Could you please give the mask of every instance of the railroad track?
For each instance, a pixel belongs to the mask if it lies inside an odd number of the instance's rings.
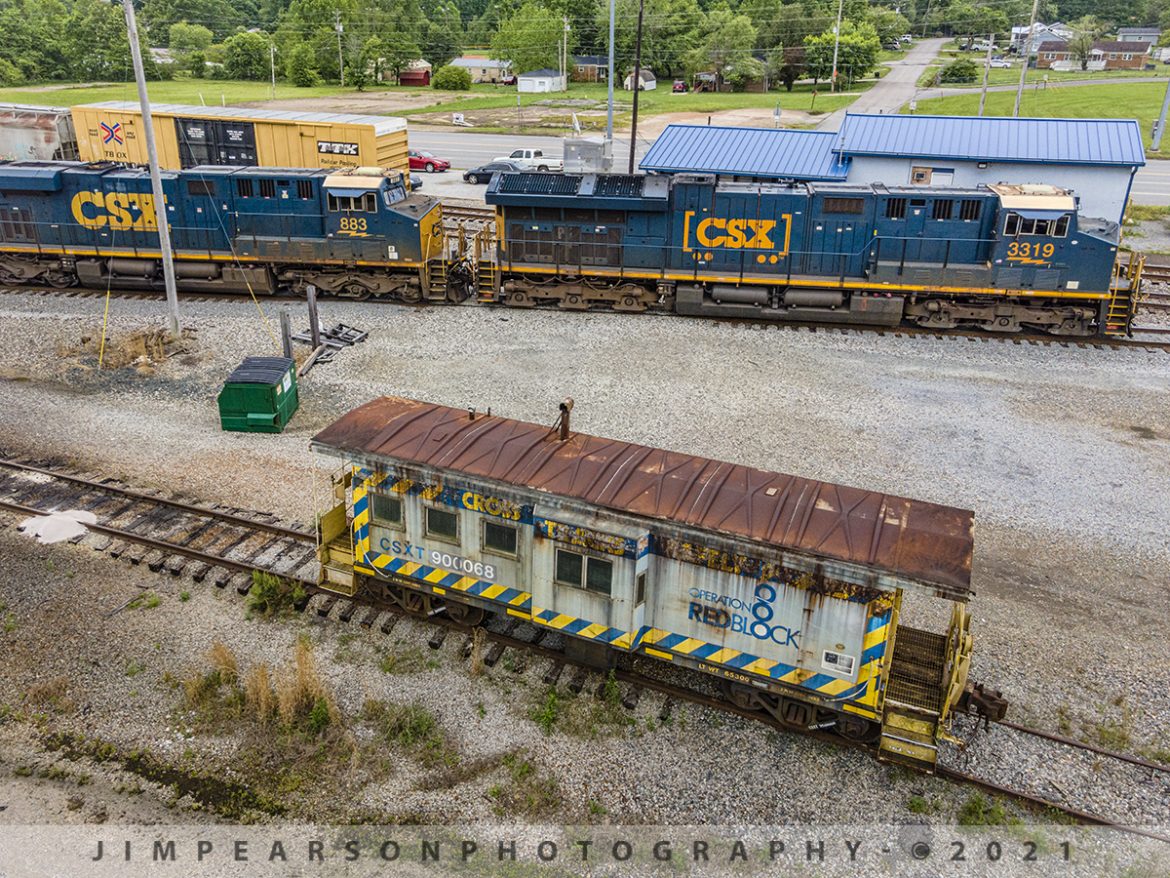
[[[361,609],[360,625],[391,633],[399,620],[407,617],[430,628],[428,644],[438,650],[451,632],[463,635],[462,656],[467,659],[473,648],[472,630],[440,613],[420,617],[391,604],[358,598],[344,598],[316,587],[315,537],[299,527],[285,525],[269,514],[217,507],[135,489],[115,481],[38,463],[0,459],[0,508],[25,517],[73,508],[90,512],[99,520],[87,527],[92,535],[75,538],[113,556],[202,582],[210,578],[221,589],[233,584],[241,595],[250,590],[253,571],[267,572],[301,584],[310,600],[301,610],[348,623]],[[679,702],[694,704],[760,722],[779,731],[795,731],[838,746],[859,747],[876,756],[873,745],[856,744],[822,731],[791,728],[768,714],[739,707],[722,697],[712,677],[635,658],[630,666],[613,670],[614,680],[623,686],[619,700],[630,710],[647,691],[662,698],[658,716],[665,719]],[[542,683],[555,687],[569,670],[569,691],[601,690],[606,680],[596,669],[575,662],[563,653],[564,636],[511,617],[494,616],[483,627],[486,643],[481,661],[492,668],[509,648],[520,656],[515,666],[522,669],[534,658],[549,662]],[[1057,779],[1035,779],[1010,787],[962,769],[968,751],[965,746],[938,767],[938,775],[960,783],[974,785],[1038,810],[1057,812],[1082,824],[1110,827],[1170,843],[1170,837],[1091,810],[1062,790]],[[1107,778],[1138,785],[1156,784],[1155,801],[1170,801],[1170,766],[1007,721],[998,724],[994,748],[1005,751],[1004,733],[1015,734],[1071,751],[1079,758],[1114,763],[1110,772],[1096,770],[1095,786]],[[964,718],[970,743],[979,739],[978,719]],[[1068,765],[1057,749],[1046,765]]]
[[[464,221],[484,224],[495,219],[496,213],[493,208],[468,205],[459,205],[444,203],[442,208],[444,223],[452,221],[457,222]]]

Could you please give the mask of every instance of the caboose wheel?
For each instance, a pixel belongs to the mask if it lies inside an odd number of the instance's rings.
[[[401,594],[401,602],[404,609],[409,613],[416,615],[425,615],[427,611],[429,602],[427,596],[419,592],[412,589],[404,588]]]
[[[837,717],[836,730],[843,738],[859,742],[868,742],[875,740],[881,729],[877,724],[857,716],[844,714]]]
[[[738,708],[745,710],[760,710],[763,706],[757,692],[751,687],[729,681],[723,681],[722,688],[725,695],[732,704]]]
[[[457,623],[471,627],[479,625],[485,617],[486,613],[483,608],[455,601],[447,601],[445,607],[448,617]]]

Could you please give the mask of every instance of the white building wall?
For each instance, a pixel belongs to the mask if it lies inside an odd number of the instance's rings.
[[[1080,199],[1082,215],[1120,222],[1123,214],[1131,176],[1130,168],[1021,163],[989,162],[986,168],[977,168],[977,162],[930,158],[853,156],[848,174],[848,183],[883,183],[888,186],[911,185],[911,167],[929,167],[935,169],[954,169],[953,177],[936,179],[935,186],[971,187],[1002,182],[1051,184],[1072,190]]]
[[[518,91],[525,93],[546,93],[556,91],[566,91],[565,78],[560,76],[540,77],[521,77],[517,79]]]

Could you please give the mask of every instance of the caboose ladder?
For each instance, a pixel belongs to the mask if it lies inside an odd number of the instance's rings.
[[[945,636],[900,625],[897,631],[889,681],[886,691],[879,756],[882,760],[902,763],[920,770],[933,771],[937,758],[937,739],[942,716],[943,683],[947,640]]]

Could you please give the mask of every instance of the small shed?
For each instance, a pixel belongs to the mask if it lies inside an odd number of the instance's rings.
[[[651,71],[644,68],[639,68],[639,77],[640,81],[639,90],[646,91],[656,89],[657,85],[655,74]],[[628,91],[633,91],[633,83],[634,75],[632,69],[626,76],[624,82],[624,89]]]
[[[566,77],[555,70],[545,68],[537,70],[521,73],[517,78],[518,91],[522,93],[547,93],[567,90]]]
[[[424,59],[415,59],[402,68],[398,77],[398,84],[404,86],[411,86],[426,87],[430,85],[432,70],[432,65]]]

